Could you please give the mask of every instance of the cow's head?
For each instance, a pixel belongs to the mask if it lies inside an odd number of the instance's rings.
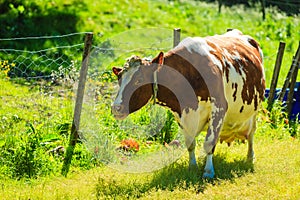
[[[154,77],[154,73],[163,63],[164,56],[162,52],[150,62],[137,56],[133,56],[126,61],[124,68],[113,67],[113,72],[118,78],[118,82],[120,87],[115,100],[112,105],[112,113],[116,119],[122,119],[126,118],[129,114],[138,110],[148,103],[154,93],[153,91]]]

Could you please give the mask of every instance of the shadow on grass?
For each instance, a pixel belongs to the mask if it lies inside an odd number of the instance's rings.
[[[176,162],[154,173],[153,177],[152,177],[142,181],[138,179],[128,180],[122,182],[115,179],[109,180],[100,177],[96,186],[97,197],[101,197],[105,196],[114,199],[123,197],[138,198],[146,195],[150,192],[154,192],[160,190],[164,190],[173,191],[177,189],[184,190],[194,190],[195,194],[204,192],[206,187],[209,185],[214,185],[223,180],[230,180],[232,181],[237,178],[254,172],[253,164],[246,161],[246,159],[236,160],[232,162],[227,162],[225,156],[219,154],[214,157],[215,168],[216,172],[216,178],[211,180],[203,179],[202,177],[204,166],[204,162],[201,160],[198,161],[199,166],[199,170],[188,170],[188,162]]]

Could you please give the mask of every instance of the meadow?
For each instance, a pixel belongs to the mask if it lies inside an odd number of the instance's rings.
[[[165,51],[172,46],[172,29],[178,27],[182,29],[182,38],[189,36],[204,36],[224,33],[227,28],[236,28],[254,37],[261,45],[265,58],[265,68],[267,84],[269,88],[279,41],[287,42],[278,87],[282,86],[300,39],[300,21],[298,16],[287,16],[274,8],[267,8],[266,20],[262,20],[258,5],[251,8],[241,6],[225,7],[218,13],[216,4],[209,4],[197,1],[129,1],[123,0],[114,2],[106,0],[96,1],[55,0],[50,2],[37,0],[30,2],[17,1],[11,6],[12,10],[0,18],[8,24],[0,37],[13,37],[66,34],[72,32],[92,31],[94,35],[93,47],[109,49],[112,41],[132,41],[134,46],[122,46],[124,52],[112,54],[104,52],[100,61],[91,59],[91,65],[83,111],[81,127],[82,139],[76,146],[68,177],[61,176],[61,169],[64,159],[64,150],[58,150],[67,148],[72,121],[75,93],[74,86],[77,79],[81,54],[67,57],[78,61],[66,72],[68,76],[60,76],[59,71],[56,80],[22,81],[9,77],[9,70],[14,64],[1,54],[0,89],[0,199],[182,199],[300,199],[300,157],[299,122],[289,124],[287,116],[281,112],[281,106],[276,103],[271,113],[267,111],[265,101],[258,117],[258,127],[255,137],[255,147],[256,159],[253,165],[246,162],[246,144],[237,142],[228,148],[226,144],[217,144],[214,161],[216,170],[216,178],[212,180],[202,179],[204,153],[198,157],[199,171],[188,171],[188,154],[183,146],[177,151],[167,152],[165,143],[175,139],[182,140],[178,127],[169,114],[160,108],[148,106],[123,122],[117,122],[110,113],[110,105],[116,89],[116,79],[109,70],[115,65],[122,65],[124,59],[134,53],[150,56],[155,56],[158,52],[157,48],[143,50],[149,39],[150,29],[162,31],[152,34],[153,38],[162,38],[164,42],[155,44]],[[133,137],[140,145],[140,151],[136,152],[115,151],[121,141]],[[33,50],[39,47],[48,48],[54,44],[47,42],[27,45],[26,49]],[[203,134],[197,138],[197,153],[202,152]],[[163,157],[150,156],[157,152],[164,152]],[[21,19],[24,23],[12,23],[17,19]],[[130,166],[126,164],[126,159],[132,161]],[[145,33],[144,38],[134,37]],[[102,54],[91,54],[92,58]],[[36,23],[42,23],[41,28]],[[13,46],[18,49],[23,46]]]

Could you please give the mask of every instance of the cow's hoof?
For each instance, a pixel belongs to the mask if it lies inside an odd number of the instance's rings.
[[[209,179],[213,179],[215,174],[214,171],[205,171],[203,175],[203,178]]]

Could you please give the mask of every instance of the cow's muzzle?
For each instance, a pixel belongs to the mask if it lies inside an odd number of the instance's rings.
[[[124,107],[124,106],[120,104],[116,104],[114,102],[111,106],[112,113],[117,120],[121,120],[126,118],[128,115],[127,111],[126,113]]]

